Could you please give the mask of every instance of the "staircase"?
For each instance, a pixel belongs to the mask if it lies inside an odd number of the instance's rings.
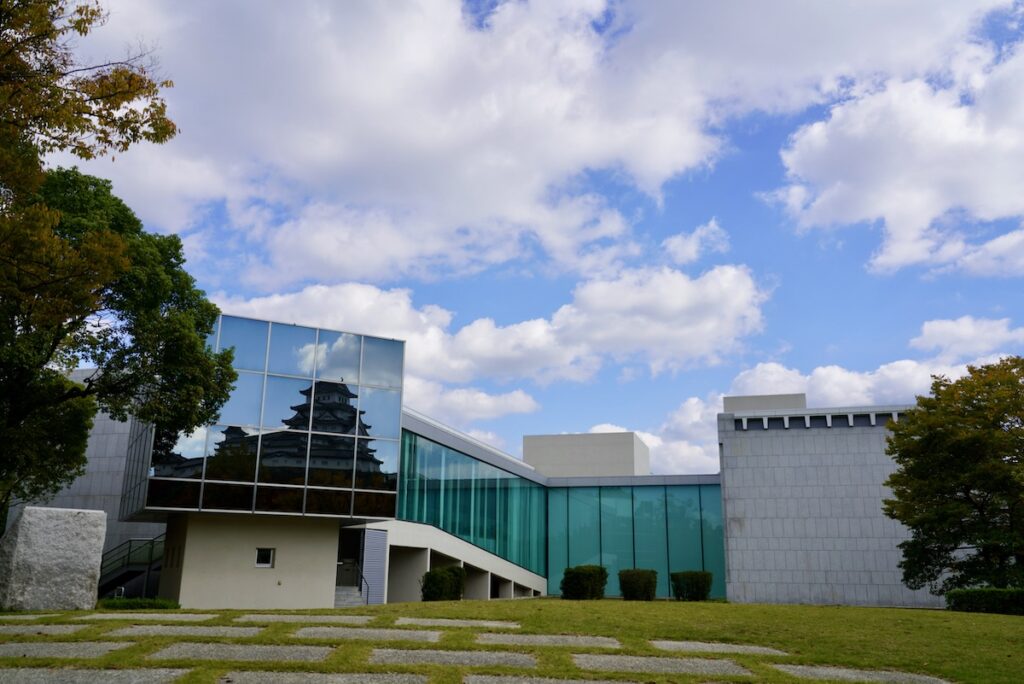
[[[131,539],[103,554],[98,591],[100,597],[114,593],[118,587],[123,587],[133,580],[145,574],[138,592],[140,595],[151,596],[156,594],[158,573],[162,566],[165,534],[151,539]]]
[[[358,587],[354,586],[336,586],[335,593],[334,608],[355,607],[359,607],[365,605],[366,601]]]

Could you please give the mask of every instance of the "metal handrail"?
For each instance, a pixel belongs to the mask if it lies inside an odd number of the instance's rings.
[[[153,538],[136,538],[130,539],[103,554],[101,565],[101,577],[114,570],[134,564],[144,564],[149,565],[163,557],[163,544],[166,536],[163,534]]]
[[[368,580],[364,576],[361,570],[361,567],[357,566],[361,584],[360,585],[360,591],[362,588],[362,584],[365,583],[366,587],[366,591],[364,595],[364,604],[368,605],[369,597],[369,592],[370,588]]]

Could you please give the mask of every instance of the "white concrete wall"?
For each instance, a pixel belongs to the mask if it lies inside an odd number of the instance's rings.
[[[187,513],[178,602],[185,608],[293,609],[312,608],[330,608],[334,606],[335,581],[339,526],[338,520],[326,518]],[[275,548],[274,568],[255,568],[256,548]]]
[[[908,530],[882,513],[882,500],[892,495],[883,484],[896,465],[885,453],[886,422],[894,406],[875,414],[875,423],[850,428],[848,415],[860,415],[858,422],[869,423],[868,409],[836,409],[826,422],[821,410],[809,411],[819,417],[805,420],[803,412],[794,411],[787,430],[780,425],[782,412],[771,412],[767,431],[762,418],[746,412],[748,430],[735,429],[740,414],[719,414],[722,493],[726,532],[727,598],[734,602],[797,603],[931,607],[941,607],[943,601],[924,590],[911,592],[901,582],[899,542],[908,538]],[[816,422],[821,427],[805,427]]]
[[[547,477],[592,477],[650,475],[650,460],[648,447],[634,432],[523,436],[523,460]]]

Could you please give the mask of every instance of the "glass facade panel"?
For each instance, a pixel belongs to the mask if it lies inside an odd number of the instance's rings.
[[[666,490],[667,517],[669,553],[669,572],[676,572],[688,570],[703,570],[703,564],[701,548],[701,519],[699,486],[668,486]]]
[[[357,426],[357,395],[358,387],[338,382],[316,381],[311,430],[341,434],[355,434]]]
[[[548,521],[547,550],[548,566],[547,570],[548,588],[548,595],[560,595],[561,591],[560,587],[565,568],[569,567],[568,558],[568,501],[566,488],[549,488],[547,492],[547,517]]]
[[[633,488],[633,515],[635,559],[635,567],[640,568],[653,569],[658,572],[657,583],[657,597],[670,597],[670,588],[666,520],[665,486],[639,486]]]
[[[313,434],[311,438],[308,477],[309,486],[351,487],[353,480],[354,454],[355,450],[355,439],[351,437],[333,436]]]
[[[363,342],[363,370],[360,383],[366,385],[373,385],[387,387],[401,387],[402,383],[404,344],[400,341],[366,337]]]
[[[569,566],[601,564],[600,541],[600,520],[599,487],[575,487],[568,489],[568,514]]]
[[[262,416],[262,426],[269,428],[287,428],[297,430],[308,430],[310,418],[310,400],[313,390],[311,381],[273,376],[268,376],[266,382],[266,391]]]
[[[301,485],[305,484],[308,442],[310,437],[305,433],[286,431],[264,432],[260,441],[260,448],[258,478],[259,482],[282,484]]]
[[[724,533],[722,512],[721,489],[719,485],[700,485],[702,528],[701,540],[703,551],[702,557],[705,570],[713,573],[713,581],[711,593],[711,597],[718,598],[725,598],[725,571]]]
[[[255,430],[248,430],[235,426],[214,426],[208,429],[210,437],[207,441],[207,451],[204,476],[206,480],[223,480],[243,482],[254,482],[259,436]]]
[[[234,348],[234,355],[233,366],[237,369],[263,371],[266,363],[267,339],[269,324],[263,321],[226,316],[222,316],[220,334],[219,349]]]
[[[262,374],[239,372],[237,380],[228,400],[222,408],[220,414],[220,422],[224,424],[251,426],[257,426],[260,422],[260,417],[264,378]]]
[[[355,476],[355,488],[396,491],[397,483],[399,442],[391,440],[371,440],[359,438],[356,453]]]
[[[600,505],[601,565],[605,567],[608,573],[608,582],[605,589],[609,595],[620,595],[618,570],[634,568],[633,533],[633,508],[631,487],[601,487],[600,492]]]
[[[546,566],[546,496],[543,486],[529,481],[408,431],[403,431],[399,475],[400,519],[433,525],[538,574],[544,574]]]
[[[308,488],[306,491],[305,514],[340,516],[347,516],[351,514],[352,493],[348,490],[337,490]]]
[[[352,334],[320,330],[316,358],[316,378],[335,382],[360,383],[360,364],[362,344],[362,336]]]
[[[399,439],[401,407],[401,394],[397,391],[368,388],[363,388],[359,399],[360,427],[360,433],[376,437],[390,438]]]
[[[151,457],[150,476],[175,478],[198,479],[202,478],[203,459],[207,434],[207,430],[204,426],[190,433],[180,433],[174,443],[169,443],[173,437],[161,435],[161,438],[154,441]]]
[[[313,377],[316,337],[316,329],[277,323],[271,324],[270,345],[267,367],[269,373],[307,377]]]
[[[394,518],[396,511],[396,496],[391,493],[354,491],[352,516],[360,516],[390,518]]]
[[[303,488],[270,487],[260,486],[256,490],[255,510],[266,512],[299,513],[303,512]]]
[[[203,482],[202,509],[209,510],[252,511],[254,489],[253,485],[246,485],[224,484]]]
[[[164,508],[194,509],[198,507],[200,491],[200,482],[150,479],[148,483],[147,501],[149,506]]]

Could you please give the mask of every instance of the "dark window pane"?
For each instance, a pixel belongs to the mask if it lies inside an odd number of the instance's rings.
[[[240,372],[227,402],[221,410],[219,422],[225,424],[259,426],[260,410],[263,392],[263,375]]]
[[[377,385],[389,387],[402,387],[402,382],[404,343],[400,341],[368,337],[364,338],[362,372],[360,384],[369,385]]]
[[[359,434],[363,434],[371,436],[397,439],[400,435],[401,397],[399,391],[366,388],[362,388],[360,392],[360,415],[361,425]]]
[[[312,377],[314,364],[316,335],[316,329],[284,324],[273,323],[271,327],[270,350],[268,360],[268,372],[308,377]]]
[[[146,505],[151,507],[197,509],[199,501],[200,483],[196,482],[161,480],[152,479],[148,483],[148,492]]]
[[[352,483],[353,460],[355,441],[352,437],[339,437],[313,434],[310,438],[311,444],[309,462],[309,485],[344,487],[351,487]]]
[[[362,492],[356,491],[354,495],[353,516],[361,516],[394,518],[396,509],[396,495],[388,493]]]
[[[255,509],[259,511],[297,513],[301,513],[303,506],[303,489],[297,488],[261,487],[257,488]]]
[[[355,434],[357,421],[357,386],[344,383],[322,381],[318,380],[316,384],[312,422],[312,430],[342,434]]]
[[[359,383],[359,369],[362,341],[362,336],[321,330],[317,347],[316,364],[316,377],[337,382]]]
[[[312,382],[308,380],[268,376],[267,381],[262,421],[263,427],[274,428],[287,428],[299,430],[308,430],[310,398],[312,394]]]
[[[202,509],[207,510],[215,509],[222,510],[234,510],[251,511],[253,500],[253,485],[237,485],[208,483],[204,483]]]
[[[149,476],[162,477],[200,479],[202,475],[203,460],[207,431],[205,427],[189,433],[174,434],[160,429],[156,430],[149,472]]]
[[[262,482],[302,485],[305,481],[308,434],[288,431],[263,433],[261,444],[258,479]]]
[[[207,453],[205,473],[205,480],[227,480],[245,482],[252,482],[255,476],[258,436],[255,430],[248,430],[235,426],[216,426],[209,428],[210,438],[207,444]]]
[[[267,343],[268,322],[246,319],[229,316],[222,316],[220,339],[220,349],[234,347],[234,357],[233,364],[235,368],[262,372],[265,368]]]
[[[315,514],[346,516],[350,515],[351,501],[351,491],[307,489],[306,494],[306,514]]]
[[[392,491],[396,491],[397,487],[398,459],[398,441],[360,439],[357,445],[356,454],[355,487],[359,489],[374,489]]]

